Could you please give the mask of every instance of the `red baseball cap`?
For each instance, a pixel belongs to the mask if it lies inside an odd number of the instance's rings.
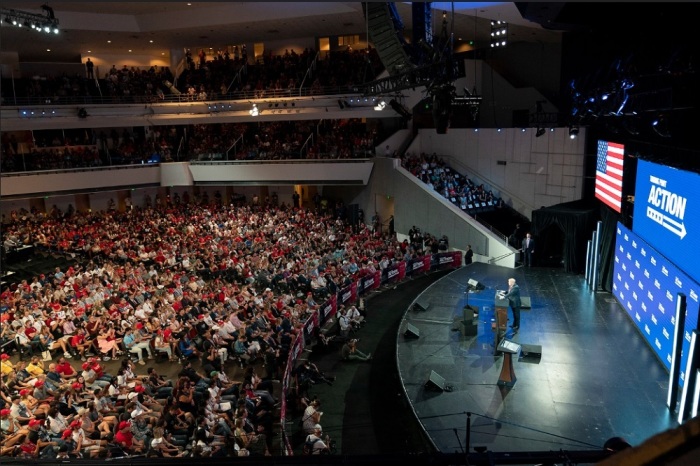
[[[142,385],[136,385],[134,389],[135,391],[141,393],[141,392],[145,392],[145,387]]]
[[[0,410],[0,417],[4,417],[9,415],[10,413],[10,409],[5,408],[5,409]]]
[[[28,394],[29,392],[29,390],[27,389],[23,389],[21,390],[20,390],[19,394],[21,395],[19,396],[24,396]]]
[[[6,360],[11,358],[10,357],[7,353],[3,353],[0,355],[0,359],[2,360]]]
[[[76,382],[72,384],[72,388],[78,390],[76,389],[80,389],[82,388],[82,384],[78,383],[80,382]]]
[[[77,428],[78,428],[82,425],[82,421],[80,420],[75,420],[70,423],[70,427],[74,429]]]
[[[40,387],[44,385],[44,381],[42,380],[36,380],[34,386],[35,387]]]
[[[43,421],[38,419],[31,419],[28,424],[30,428],[38,425],[41,425]]]
[[[62,439],[66,439],[73,435],[73,430],[69,428],[69,429],[64,430],[61,437]]]

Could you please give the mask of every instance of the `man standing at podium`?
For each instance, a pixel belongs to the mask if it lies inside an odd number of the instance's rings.
[[[513,323],[510,327],[517,333],[519,329],[520,321],[520,316],[521,300],[519,288],[514,277],[507,280],[509,286],[508,291],[502,294],[502,299],[508,299],[510,307],[512,311],[513,317]]]

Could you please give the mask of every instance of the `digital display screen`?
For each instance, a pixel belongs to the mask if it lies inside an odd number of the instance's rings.
[[[611,208],[617,213],[621,213],[623,176],[624,154],[624,145],[606,141],[598,140],[595,186],[595,197]]]
[[[613,294],[626,311],[663,364],[670,371],[673,348],[673,337],[675,330],[675,311],[678,292],[685,294],[687,307],[682,348],[681,371],[685,371],[686,359],[689,350],[691,331],[697,327],[698,317],[700,286],[642,239],[618,222],[616,236],[613,285]]]
[[[654,245],[659,252],[667,257],[694,280],[700,281],[700,174],[686,171],[645,161],[639,159],[637,168],[633,224],[633,231],[638,235]]]

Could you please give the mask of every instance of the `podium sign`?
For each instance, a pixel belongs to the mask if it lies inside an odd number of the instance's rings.
[[[497,384],[500,386],[513,387],[517,380],[514,370],[512,358],[513,354],[519,353],[522,346],[515,342],[507,340],[504,338],[498,346],[498,351],[503,352],[504,356],[501,372]]]

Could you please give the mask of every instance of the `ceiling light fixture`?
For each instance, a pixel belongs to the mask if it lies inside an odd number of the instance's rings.
[[[573,125],[569,127],[569,138],[572,139],[576,139],[579,133],[579,127]]]

